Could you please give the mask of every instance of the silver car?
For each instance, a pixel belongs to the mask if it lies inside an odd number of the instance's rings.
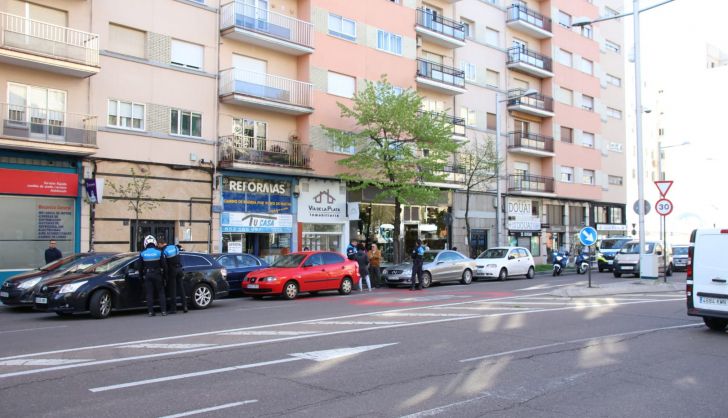
[[[476,268],[476,261],[456,251],[446,250],[437,250],[435,251],[426,251],[423,257],[423,287],[428,288],[432,283],[452,281],[459,281],[463,284],[472,284],[473,274]],[[399,264],[386,267],[382,272],[382,278],[387,286],[391,287],[395,287],[399,285],[411,285],[412,267],[412,260]]]

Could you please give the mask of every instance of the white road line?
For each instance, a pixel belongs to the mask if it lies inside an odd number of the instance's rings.
[[[428,410],[422,411],[404,416],[399,418],[416,418],[433,416],[438,415],[444,412],[449,409],[474,402],[483,399],[492,397],[493,395],[487,392],[486,391],[483,395],[476,397],[453,403]]]
[[[172,415],[168,415],[160,418],[176,418],[194,415],[224,409],[235,407],[258,402],[257,400],[247,400],[245,401],[232,403],[201,409],[180,413]]]
[[[400,324],[405,322],[397,321],[318,321],[314,322],[310,322],[307,324],[316,325],[383,325]]]
[[[0,334],[6,333],[23,332],[32,331],[43,330],[59,328],[64,328],[69,326],[66,325],[59,325],[61,326],[40,327],[36,328],[32,328],[22,329],[12,330],[0,331]]]
[[[146,343],[142,344],[136,344],[121,346],[118,348],[138,348],[161,349],[186,349],[215,346],[212,344],[161,344]]]
[[[402,312],[404,313],[396,312],[392,312],[388,313],[384,313],[378,315],[380,316],[391,317],[393,316],[398,317],[466,317],[475,316],[472,314],[462,314],[440,313],[420,313]]]
[[[527,307],[518,307],[496,306],[486,306],[484,307],[452,307],[434,308],[430,308],[437,310],[473,310],[477,311],[488,310],[528,310],[533,308]]]
[[[640,330],[621,333],[584,338],[549,344],[531,347],[486,355],[460,360],[460,362],[468,362],[480,360],[512,354],[548,348],[577,343],[609,338],[625,336],[629,335],[649,333],[659,331],[677,329],[700,326],[703,324],[691,324]]]
[[[232,331],[218,334],[218,335],[239,336],[276,336],[274,335],[287,336],[304,335],[317,333],[320,331]]]
[[[51,366],[71,364],[93,361],[93,359],[17,359],[11,360],[0,361],[0,366]]]

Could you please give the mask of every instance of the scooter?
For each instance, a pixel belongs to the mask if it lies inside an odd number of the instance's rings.
[[[576,270],[578,274],[584,274],[588,271],[589,267],[589,254],[586,252],[582,252],[576,257],[575,262]]]
[[[553,257],[553,269],[552,276],[559,276],[566,267],[568,263],[569,257],[569,253],[567,252],[564,253],[560,252],[554,252]]]

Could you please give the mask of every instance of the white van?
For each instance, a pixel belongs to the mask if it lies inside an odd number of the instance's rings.
[[[723,331],[728,324],[728,259],[724,253],[728,245],[728,229],[699,229],[692,232],[690,240],[691,244],[688,253],[686,291],[688,316],[701,316],[706,324],[711,330]]]

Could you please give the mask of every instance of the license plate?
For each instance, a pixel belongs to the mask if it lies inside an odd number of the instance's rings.
[[[258,289],[259,287],[259,285],[257,284],[250,284],[246,287],[249,289]]]
[[[390,277],[386,279],[386,280],[394,282],[396,281],[397,282],[401,281],[401,278],[395,277]]]
[[[728,305],[728,299],[723,298],[703,297],[699,297],[700,303],[718,305]]]
[[[7,292],[0,292],[0,297],[9,297],[9,293]]]
[[[624,270],[632,270],[633,268],[633,266],[621,266],[621,269]]]
[[[608,265],[612,265],[613,264],[613,260],[608,260],[607,263]]]
[[[35,299],[35,303],[42,304],[47,304],[47,298],[36,297]]]

